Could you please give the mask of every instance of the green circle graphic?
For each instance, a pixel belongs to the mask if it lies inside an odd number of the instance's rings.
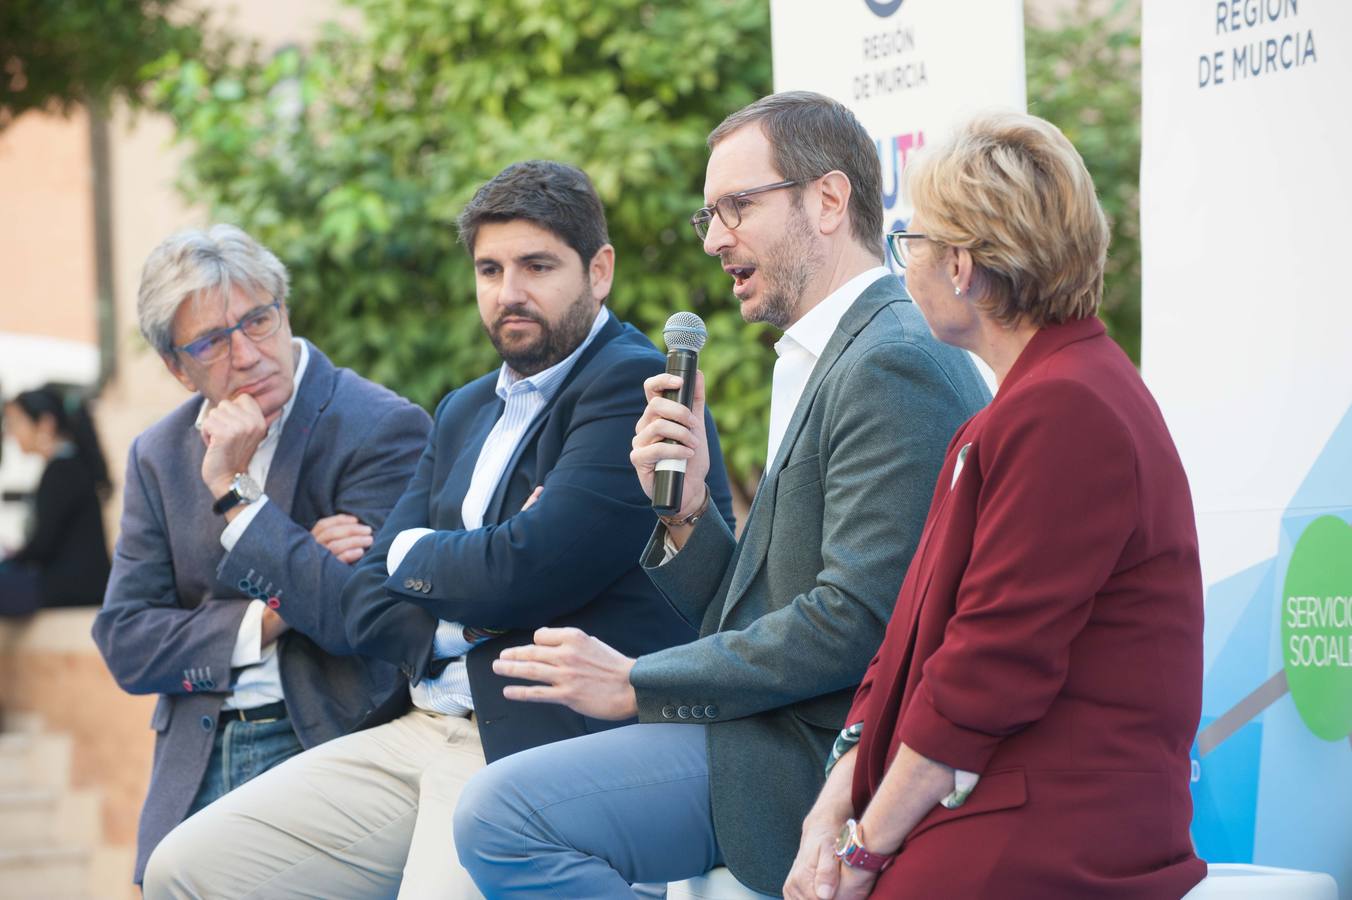
[[[1344,740],[1352,731],[1352,526],[1335,516],[1323,516],[1308,524],[1293,550],[1285,578],[1281,607],[1281,624],[1284,667],[1290,691],[1302,720],[1315,735],[1329,741]]]

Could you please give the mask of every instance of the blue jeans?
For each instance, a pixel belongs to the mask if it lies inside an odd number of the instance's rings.
[[[706,726],[690,724],[638,724],[541,746],[498,760],[473,776],[462,792],[455,814],[455,846],[461,862],[486,897],[634,898],[633,883],[676,881],[701,874],[722,862],[713,829],[706,744]]]
[[[41,605],[41,589],[37,568],[11,561],[0,561],[0,618],[27,616],[37,611]]]
[[[189,817],[228,792],[301,752],[302,747],[287,717],[269,721],[251,722],[232,720],[217,728],[211,758],[198,791],[188,812]]]

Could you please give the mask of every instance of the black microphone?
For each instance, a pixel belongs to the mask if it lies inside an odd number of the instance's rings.
[[[664,327],[663,337],[668,349],[666,372],[683,378],[680,390],[664,391],[665,398],[675,400],[692,409],[699,353],[707,338],[707,329],[699,316],[689,312],[678,312],[670,317]],[[657,463],[651,507],[660,515],[672,515],[680,510],[687,459],[666,459]],[[672,439],[664,443],[677,444]]]

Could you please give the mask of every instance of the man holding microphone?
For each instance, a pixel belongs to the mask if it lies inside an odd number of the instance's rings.
[[[799,842],[799,825],[823,782],[823,767],[858,682],[879,642],[920,531],[945,446],[958,425],[982,406],[989,395],[967,356],[937,343],[894,276],[882,264],[881,174],[873,141],[846,108],[821,95],[799,92],[771,95],[730,116],[711,134],[704,207],[690,219],[708,254],[720,257],[747,322],[766,321],[785,331],[776,348],[767,467],[740,543],[707,498],[708,446],[703,425],[704,383],[697,375],[692,410],[662,396],[681,381],[664,373],[644,382],[649,404],[636,427],[631,460],[650,497],[658,463],[673,458],[687,461],[680,508],[661,518],[641,559],[650,576],[701,639],[631,659],[577,629],[539,629],[535,644],[508,649],[493,666],[502,675],[540,683],[506,687],[510,699],[563,704],[593,718],[620,719],[637,715],[641,723],[524,752],[489,766],[470,781],[457,809],[455,843],[462,862],[486,895],[629,897],[630,883],[680,880],[725,863],[742,882],[760,891],[779,892]]]

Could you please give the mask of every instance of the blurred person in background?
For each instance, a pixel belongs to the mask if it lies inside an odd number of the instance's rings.
[[[915,211],[908,230],[888,235],[915,302],[938,339],[976,354],[994,370],[999,389],[992,403],[963,426],[949,445],[917,552],[908,570],[884,642],[863,679],[828,764],[829,778],[803,826],[801,846],[784,890],[787,897],[1131,898],[1184,896],[1207,872],[1190,843],[1189,751],[1201,712],[1203,604],[1197,538],[1187,477],[1160,410],[1134,366],[1097,319],[1109,235],[1093,184],[1078,151],[1052,124],[1020,113],[980,117],[912,165],[908,178]]]
[[[4,432],[12,436],[22,453],[38,455],[46,462],[33,501],[24,545],[0,561],[0,617],[26,616],[40,608],[99,605],[109,575],[109,560],[101,507],[111,489],[105,460],[88,410],[80,397],[50,385],[20,393],[4,405]]]
[[[173,234],[150,253],[143,270],[136,309],[141,332],[174,377],[194,395],[136,438],[128,454],[122,520],[104,605],[94,623],[93,636],[114,678],[128,693],[161,695],[150,725],[157,733],[150,787],[140,820],[135,881],[161,838],[187,816],[308,747],[386,720],[403,679],[395,666],[355,654],[346,637],[338,600],[360,558],[407,484],[426,438],[431,419],[422,409],[350,370],[337,367],[312,343],[293,336],[288,316],[288,272],[274,254],[233,225]]]

